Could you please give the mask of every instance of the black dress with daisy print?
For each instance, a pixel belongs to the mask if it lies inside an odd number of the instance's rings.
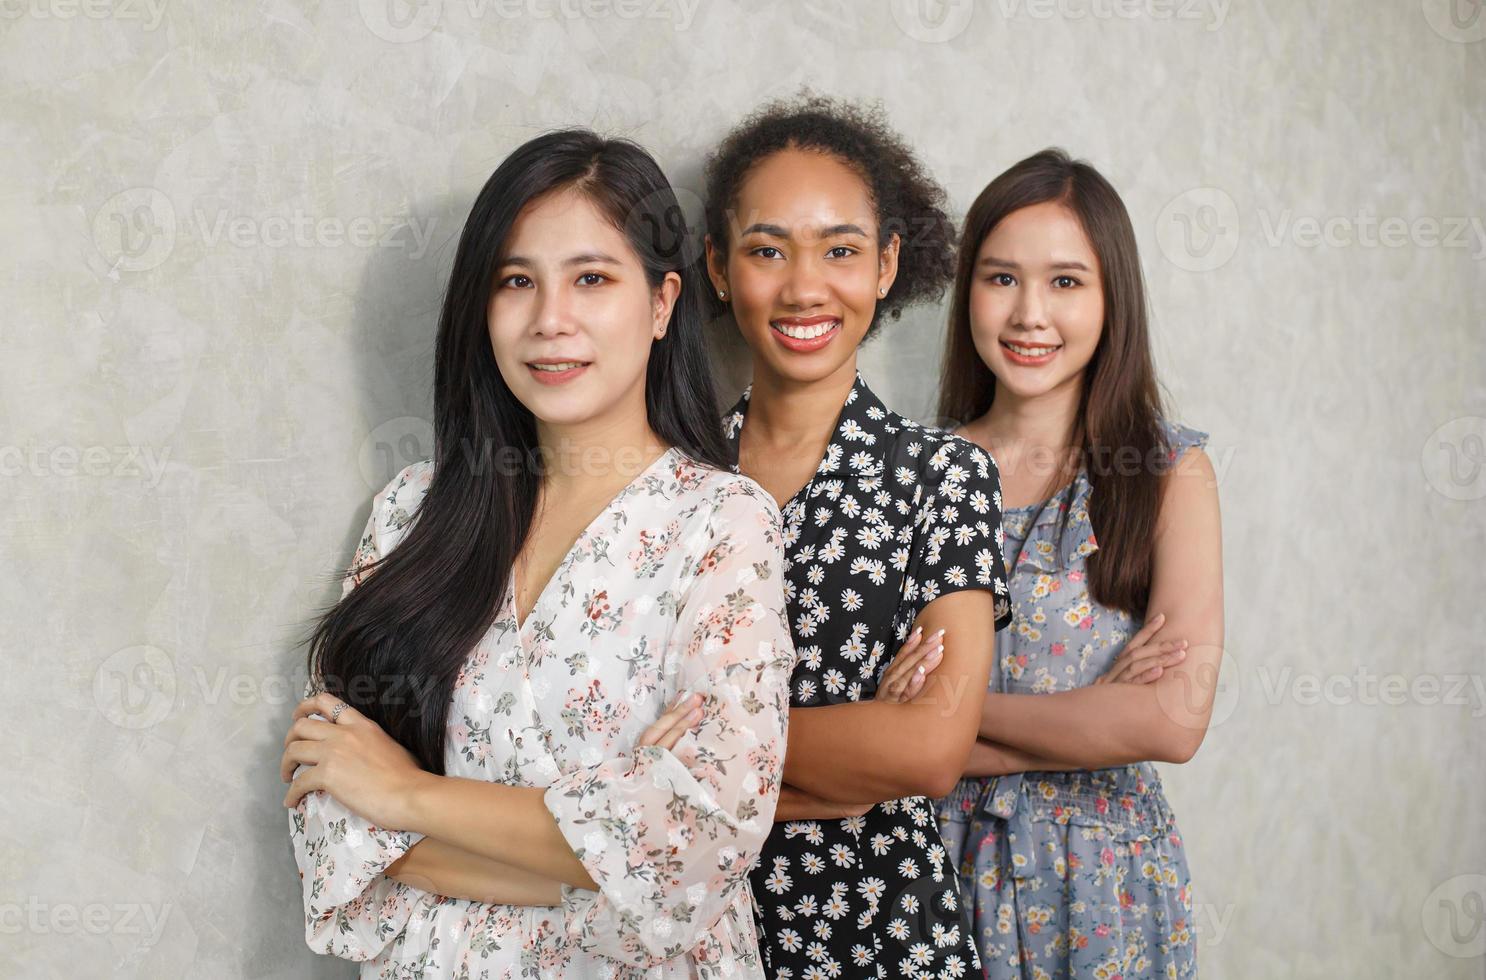
[[[858,374],[815,475],[783,508],[787,604],[797,656],[791,680],[791,707],[810,707],[872,699],[880,677],[925,606],[939,596],[967,589],[993,591],[997,630],[1010,621],[1002,548],[1000,484],[994,462],[987,453],[964,439],[920,425],[885,408]],[[878,804],[863,816],[840,820],[803,820],[776,824],[750,876],[759,918],[759,937],[769,977],[781,980],[852,977],[966,977],[981,973],[974,937],[963,923],[958,877],[939,836],[932,801],[917,796]],[[723,421],[735,455],[748,407],[750,388]],[[992,656],[992,639],[985,637],[986,657]]]

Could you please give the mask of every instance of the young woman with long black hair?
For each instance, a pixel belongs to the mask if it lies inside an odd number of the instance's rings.
[[[939,808],[941,830],[962,877],[986,978],[1189,977],[1196,973],[1191,880],[1177,826],[1152,761],[1187,762],[1202,741],[1210,718],[1223,639],[1221,536],[1215,473],[1202,448],[1206,435],[1169,420],[1163,410],[1150,350],[1145,296],[1133,227],[1117,192],[1093,167],[1050,149],[1018,163],[987,186],[969,209],[963,231],[944,364],[940,416],[966,421],[959,434],[994,454],[1002,470],[1013,623],[997,640],[997,663],[965,779]]]
[[[973,940],[962,927],[958,882],[938,835],[929,798],[952,789],[975,741],[992,653],[991,634],[1009,619],[1000,540],[1000,487],[992,458],[967,441],[920,426],[884,407],[857,372],[858,346],[906,305],[939,295],[952,276],[953,229],[943,210],[943,193],[880,116],[847,104],[808,98],[766,106],[727,135],[708,162],[707,257],[720,312],[729,309],[753,355],[752,384],[726,420],[742,473],[757,480],[783,507],[788,610],[798,658],[791,682],[786,784],[770,835],[752,879],[761,916],[760,939],[771,978],[958,976],[978,967]]]
[[[667,237],[677,202],[657,164],[638,146],[575,129],[535,138],[509,155],[480,192],[461,236],[438,327],[435,381],[435,457],[403,469],[376,498],[340,602],[319,622],[310,644],[311,695],[297,708],[282,759],[294,850],[303,880],[307,942],[316,950],[363,962],[362,976],[761,977],[747,872],[771,827],[781,780],[791,642],[785,620],[779,514],[766,492],[729,469],[701,335],[699,274],[686,243]]]

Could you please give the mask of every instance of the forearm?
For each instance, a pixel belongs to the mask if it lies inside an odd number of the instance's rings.
[[[546,788],[510,786],[481,780],[424,774],[409,795],[407,828],[473,853],[581,889],[596,890],[597,886],[575,854],[543,802]]]
[[[791,710],[784,780],[816,796],[834,802],[878,802],[920,795],[941,796],[948,792],[963,771],[975,734],[948,716],[943,705],[932,701],[898,703],[870,701]]]
[[[486,903],[535,906],[556,906],[561,904],[560,881],[474,853],[442,840],[425,837],[385,871],[386,876],[409,886],[437,895]]]
[[[1070,768],[1097,769],[1145,761],[1182,762],[1191,757],[1203,732],[1175,721],[1163,700],[1174,695],[1159,682],[1148,684],[1118,684],[1098,685],[1049,694],[987,694],[982,710],[979,737]]]
[[[964,776],[980,778],[1032,771],[1056,771],[1076,769],[1076,766],[1036,756],[1011,746],[978,738],[971,750]]]

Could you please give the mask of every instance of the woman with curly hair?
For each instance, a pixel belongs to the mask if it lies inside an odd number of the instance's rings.
[[[1010,619],[1001,548],[999,478],[991,456],[967,441],[920,425],[884,407],[857,371],[858,346],[911,303],[939,296],[953,275],[953,228],[943,209],[944,194],[878,113],[819,97],[768,104],[728,134],[708,161],[706,262],[720,311],[730,311],[753,354],[752,383],[725,420],[740,472],[761,484],[780,504],[784,521],[785,593],[797,659],[791,679],[785,777],[774,828],[752,873],[764,962],[772,978],[958,976],[980,968],[973,939],[962,925],[960,891],[927,798],[946,795],[964,770],[980,721],[980,697],[991,671],[992,633]]]

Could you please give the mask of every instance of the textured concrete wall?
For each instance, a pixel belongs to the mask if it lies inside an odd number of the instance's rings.
[[[1113,179],[1136,219],[1154,303],[1159,364],[1179,418],[1211,433],[1224,511],[1230,645],[1222,697],[1204,750],[1168,777],[1197,880],[1202,967],[1208,977],[1481,977],[1486,946],[1486,699],[1481,557],[1486,540],[1486,14],[1470,0],[1303,4],[1277,0],[997,0],[979,3],[521,0],[209,3],[178,0],[4,0],[0,6],[0,226],[4,249],[0,406],[4,791],[0,795],[0,974],[7,976],[332,976],[352,969],[306,952],[275,761],[302,670],[293,639],[316,607],[331,599],[374,490],[401,465],[430,452],[431,337],[456,234],[478,187],[510,148],[547,127],[577,123],[635,137],[654,150],[680,187],[698,189],[701,155],[746,109],[808,81],[820,91],[882,100],[962,208],[1001,168],[1050,143],[1091,159]],[[889,403],[923,418],[930,408],[944,309],[910,315],[864,353],[863,369]]]

